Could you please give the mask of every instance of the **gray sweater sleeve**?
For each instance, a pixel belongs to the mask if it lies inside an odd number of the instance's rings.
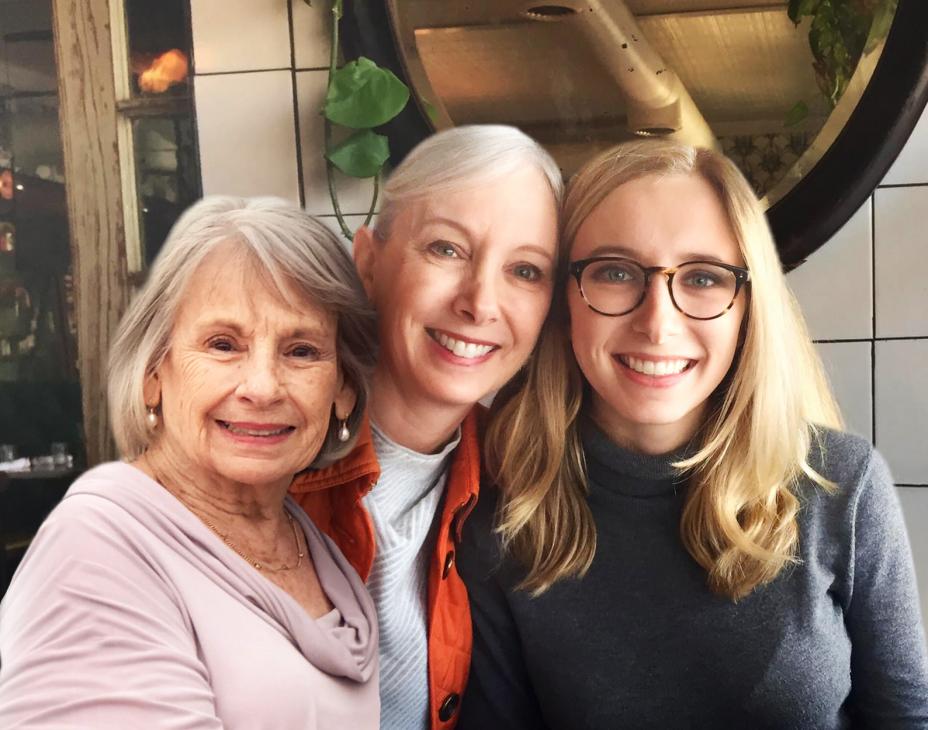
[[[852,539],[844,622],[851,640],[852,705],[855,715],[855,726],[882,729],[928,727],[928,659],[916,585],[913,561],[899,501],[886,463],[880,454],[873,449],[857,489],[856,500],[851,503]]]

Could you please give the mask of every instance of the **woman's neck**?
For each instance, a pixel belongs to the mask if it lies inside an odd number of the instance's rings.
[[[248,534],[253,541],[259,544],[270,544],[278,538],[282,528],[288,526],[283,504],[288,485],[250,485],[233,482],[218,475],[211,475],[204,469],[185,464],[185,460],[169,453],[169,449],[155,445],[134,461],[133,465],[159,483],[199,518],[224,534]]]
[[[369,411],[372,420],[389,439],[406,448],[425,454],[438,452],[451,438],[474,405],[470,404],[461,405],[438,403],[399,387],[389,375],[377,370],[373,379]]]
[[[676,451],[689,444],[698,430],[702,421],[704,408],[697,409],[676,422],[652,424],[642,423],[630,423],[618,416],[608,404],[594,396],[590,415],[598,427],[615,443],[631,451],[651,456],[662,455]]]

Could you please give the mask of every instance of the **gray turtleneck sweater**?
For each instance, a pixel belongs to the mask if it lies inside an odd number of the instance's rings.
[[[561,581],[536,599],[513,588],[524,572],[508,557],[501,562],[496,538],[492,531],[496,492],[487,488],[468,522],[458,553],[458,568],[469,589],[475,637],[470,678],[458,730],[497,728],[601,729],[606,728],[928,728],[928,663],[911,556],[898,500],[885,462],[869,443],[848,434],[825,432],[823,450],[815,449],[810,464],[840,487],[832,496],[809,481],[800,484],[800,563],[737,603],[709,592],[705,571],[688,555],[678,535],[686,484],[675,480],[671,462],[680,455],[649,457],[622,450],[589,423],[583,433],[590,484],[589,500],[598,533],[598,549],[586,577]]]

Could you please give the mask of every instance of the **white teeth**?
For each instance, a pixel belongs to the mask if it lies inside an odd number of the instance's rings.
[[[272,430],[256,430],[237,427],[227,422],[223,422],[226,428],[233,433],[254,436],[261,436],[265,437],[279,435],[289,430],[289,427],[284,427],[280,429]]]
[[[456,356],[468,359],[472,359],[484,356],[492,350],[495,346],[487,345],[481,345],[474,343],[457,340],[439,332],[433,332],[433,338]]]
[[[647,360],[643,360],[628,356],[623,356],[621,359],[628,367],[635,371],[646,375],[655,376],[665,376],[681,373],[689,364],[690,360],[663,360],[659,361]]]

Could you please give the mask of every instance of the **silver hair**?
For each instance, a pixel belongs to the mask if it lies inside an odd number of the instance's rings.
[[[122,318],[110,349],[108,379],[109,415],[117,444],[124,458],[136,458],[150,446],[152,434],[147,425],[143,388],[146,377],[161,365],[169,349],[171,335],[187,283],[204,258],[217,247],[230,242],[248,256],[261,274],[291,306],[296,292],[334,313],[337,319],[337,358],[341,373],[357,394],[357,402],[347,422],[351,435],[356,436],[368,400],[368,383],[376,358],[375,317],[345,247],[327,227],[291,203],[277,198],[245,198],[214,196],[203,199],[189,208],[174,225],[152,268],[147,281]],[[324,466],[349,453],[354,443],[354,437],[343,443],[337,438],[338,425],[331,417],[326,439],[312,466]]]
[[[544,176],[551,188],[556,204],[560,204],[564,188],[563,174],[555,161],[543,147],[529,136],[512,126],[486,124],[482,125],[466,125],[443,130],[425,139],[411,151],[390,175],[383,188],[379,214],[375,226],[375,232],[380,240],[386,240],[399,209],[406,203],[432,195],[452,192],[501,177],[527,167],[534,167]]]

